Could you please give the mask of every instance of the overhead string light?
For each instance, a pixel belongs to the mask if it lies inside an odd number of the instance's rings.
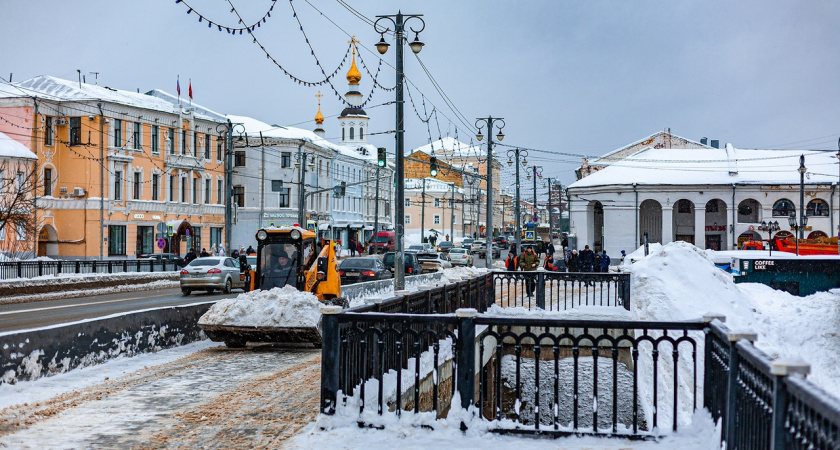
[[[241,35],[244,30],[248,30],[249,33],[267,22],[267,19],[271,17],[271,13],[276,5],[276,0],[270,0],[271,5],[266,13],[257,21],[250,26],[234,27],[224,26],[217,22],[210,20],[206,15],[198,13],[194,8],[182,0],[175,0],[175,4],[184,4],[188,9],[186,14],[192,14],[194,11],[198,18],[198,22],[201,23],[206,21],[209,29],[216,25],[218,32],[224,30],[229,34],[236,34],[237,31]],[[240,20],[239,23],[244,25],[244,22]]]
[[[1,120],[11,126],[17,128],[25,130],[43,130],[45,126],[32,127],[28,127],[16,124],[1,116],[0,115],[0,120]]]
[[[388,92],[392,92],[396,89],[396,85],[392,87],[388,88],[381,85],[378,81],[378,77],[383,63],[383,59],[379,58],[379,63],[375,74],[372,74],[368,68],[362,57],[362,52],[358,52],[358,56],[361,63],[366,72],[371,78],[373,80],[374,84],[384,91]]]

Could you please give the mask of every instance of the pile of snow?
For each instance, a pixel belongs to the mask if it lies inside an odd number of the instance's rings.
[[[308,292],[301,292],[290,285],[265,291],[255,291],[244,293],[233,299],[225,299],[218,302],[209,309],[199,320],[199,324],[216,325],[271,327],[317,327],[321,318],[320,308],[322,304],[315,295]]]

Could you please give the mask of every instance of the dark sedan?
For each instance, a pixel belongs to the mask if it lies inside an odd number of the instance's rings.
[[[437,252],[446,253],[448,253],[454,246],[455,245],[451,242],[447,241],[443,241],[437,244]]]
[[[350,284],[367,281],[387,279],[392,278],[392,274],[385,266],[381,260],[377,258],[367,257],[359,257],[355,258],[348,258],[342,261],[338,269],[342,285]]]

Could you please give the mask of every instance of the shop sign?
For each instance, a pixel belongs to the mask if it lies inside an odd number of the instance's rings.
[[[135,219],[143,219],[145,218],[144,214],[134,214],[133,217]]]

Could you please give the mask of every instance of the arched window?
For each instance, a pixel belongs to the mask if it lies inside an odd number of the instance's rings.
[[[814,199],[807,204],[806,211],[806,216],[829,216],[829,207],[827,203],[823,200],[819,199]]]
[[[352,127],[350,127],[350,131],[349,134],[350,140],[353,140],[354,138],[354,128]]]
[[[345,130],[342,126],[342,141],[346,140],[345,139]]]
[[[363,127],[360,127],[359,130],[359,138],[360,140],[364,139],[364,134]]]
[[[786,199],[780,199],[774,203],[772,211],[772,215],[775,217],[786,217],[796,213],[796,209],[794,205],[790,200]]]

